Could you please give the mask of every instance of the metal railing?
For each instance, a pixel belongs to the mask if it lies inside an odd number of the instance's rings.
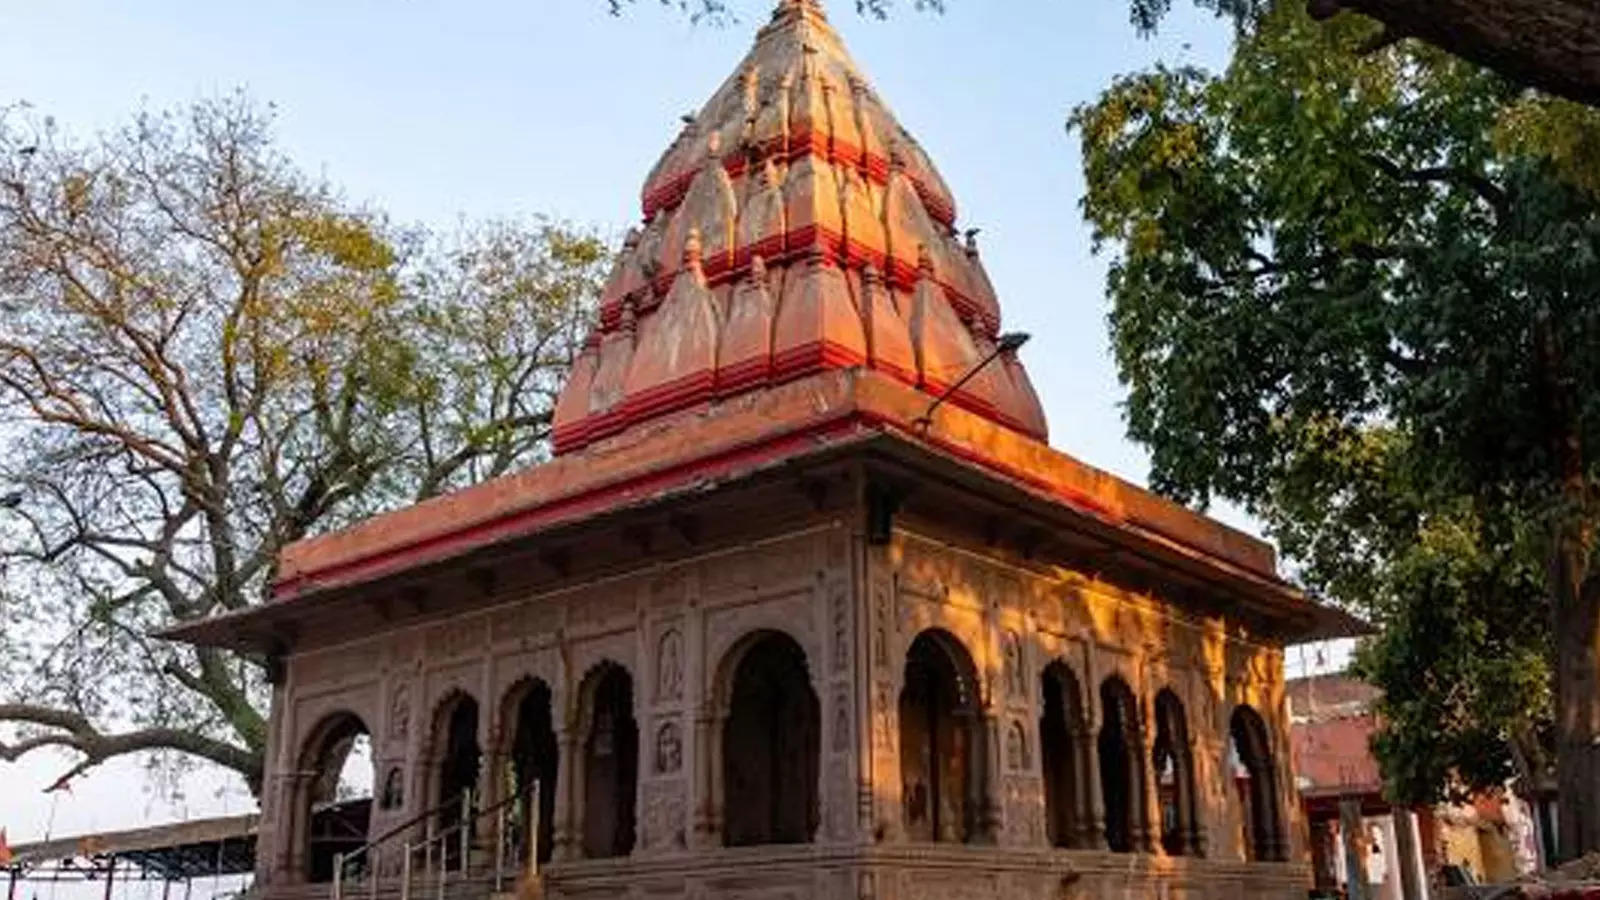
[[[434,876],[438,900],[443,900],[451,871],[451,849],[456,849],[456,879],[463,882],[474,874],[472,863],[473,840],[479,823],[492,815],[494,823],[493,867],[492,874],[495,893],[502,892],[507,871],[537,880],[540,819],[539,784],[536,779],[527,789],[517,792],[485,809],[473,811],[473,793],[470,789],[393,827],[355,850],[334,855],[330,900],[360,897],[363,891],[370,900],[377,898],[384,876],[382,864],[392,852],[400,853],[399,900],[412,900],[414,884]],[[459,803],[459,820],[440,829],[440,816]],[[509,823],[518,826],[508,832],[508,813],[516,812],[519,804],[522,813]],[[418,824],[426,828],[421,840],[409,839]],[[365,883],[352,892],[346,889],[364,879]],[[527,859],[521,859],[525,845]],[[420,854],[421,866],[415,865]],[[352,868],[354,877],[346,876]]]

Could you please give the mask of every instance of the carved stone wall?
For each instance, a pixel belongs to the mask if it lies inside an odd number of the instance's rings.
[[[1136,694],[1145,751],[1155,733],[1153,697],[1168,688],[1182,701],[1198,786],[1198,825],[1208,856],[1241,862],[1246,858],[1239,804],[1227,769],[1229,716],[1239,704],[1250,704],[1269,724],[1280,786],[1293,785],[1283,697],[1281,650],[1255,638],[1233,623],[1198,615],[1151,596],[1073,571],[1028,568],[904,529],[889,546],[868,551],[865,607],[872,661],[869,677],[870,785],[866,785],[876,830],[890,840],[901,832],[897,710],[906,647],[922,631],[938,627],[959,639],[985,675],[983,706],[997,740],[987,788],[999,810],[998,842],[1004,847],[1043,848],[1048,842],[1043,823],[1044,794],[1039,735],[1041,673],[1053,661],[1063,662],[1076,677],[1091,732],[1103,725],[1098,686],[1109,676],[1121,677]],[[1303,826],[1292,787],[1280,788],[1291,860],[1303,855]],[[1160,812],[1147,751],[1144,820],[1159,832]],[[1096,826],[1104,821],[1104,806],[1093,778]]]
[[[551,896],[741,898],[1095,897],[1111,891],[1174,897],[1292,896],[1302,892],[1302,866],[1246,864],[1237,797],[1227,788],[1228,718],[1239,703],[1256,709],[1272,733],[1292,860],[1303,854],[1284,720],[1281,653],[1230,622],[1178,609],[1151,595],[1064,568],[1027,565],[901,528],[887,545],[870,544],[842,518],[782,535],[535,596],[498,597],[489,606],[290,657],[275,723],[276,750],[266,803],[274,868],[263,884],[293,882],[297,819],[284,811],[293,801],[299,756],[318,723],[335,714],[353,713],[371,730],[375,762],[375,831],[415,815],[430,806],[431,717],[443,697],[461,691],[479,702],[484,791],[493,799],[515,704],[505,699],[534,680],[549,689],[561,756],[556,803],[557,860],[549,869]],[[1102,724],[1098,685],[1114,674],[1138,697],[1138,727],[1153,735],[1153,696],[1170,688],[1185,708],[1207,859],[1051,849],[1046,831],[1040,733],[1042,671],[1056,661],[1072,670],[1090,731]],[[722,848],[722,795],[719,740],[734,664],[752,635],[780,631],[800,647],[820,709],[819,820],[812,845]],[[907,843],[903,826],[898,711],[908,647],[927,629],[940,629],[970,656],[976,673],[983,846]],[[628,859],[584,861],[572,849],[583,819],[571,754],[581,753],[584,730],[578,686],[587,672],[609,662],[631,673],[639,744],[635,850]],[[1093,833],[1105,817],[1092,772]],[[387,791],[391,770],[402,773],[399,790]],[[1147,820],[1159,821],[1151,790]]]

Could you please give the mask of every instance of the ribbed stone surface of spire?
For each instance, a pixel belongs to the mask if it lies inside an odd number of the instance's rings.
[[[827,369],[867,366],[937,397],[995,349],[1001,322],[999,306],[972,239],[957,238],[955,200],[926,155],[861,75],[815,0],[782,0],[741,64],[682,130],[648,175],[641,194],[642,225],[629,234],[603,293],[599,318],[556,405],[555,452],[564,454],[646,422]],[[1006,353],[950,395],[949,401],[1042,441],[1047,437],[1043,411],[1020,360]]]

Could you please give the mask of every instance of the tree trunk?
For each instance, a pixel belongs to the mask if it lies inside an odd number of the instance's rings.
[[[1309,0],[1308,6],[1313,15],[1323,17],[1343,8],[1360,12],[1383,23],[1393,34],[1420,38],[1458,56],[1490,68],[1518,82],[1592,106],[1600,106],[1600,5],[1591,0]]]
[[[1550,571],[1556,646],[1555,684],[1557,780],[1559,795],[1558,855],[1562,862],[1600,848],[1600,747],[1595,744],[1600,735],[1600,580],[1587,577],[1590,542],[1583,529],[1568,527],[1560,530]]]
[[[1541,385],[1549,451],[1555,464],[1552,474],[1557,486],[1556,507],[1552,512],[1550,557],[1547,574],[1555,648],[1554,678],[1556,765],[1558,796],[1558,863],[1600,848],[1600,712],[1600,579],[1590,577],[1590,563],[1597,530],[1590,503],[1583,438],[1572,379],[1565,376],[1566,359],[1547,305],[1536,313],[1533,334],[1535,369]]]

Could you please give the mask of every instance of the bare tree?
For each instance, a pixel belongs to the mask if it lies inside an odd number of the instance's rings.
[[[446,239],[400,229],[297,170],[272,143],[270,115],[237,97],[147,116],[91,142],[77,142],[22,108],[0,111],[0,566],[0,760],[53,746],[77,753],[62,782],[113,756],[145,750],[207,760],[236,771],[258,790],[265,739],[263,661],[212,649],[180,647],[148,637],[157,627],[262,603],[279,548],[298,538],[526,464],[544,451],[555,393],[582,337],[608,251],[596,237],[542,221],[469,226]]]

